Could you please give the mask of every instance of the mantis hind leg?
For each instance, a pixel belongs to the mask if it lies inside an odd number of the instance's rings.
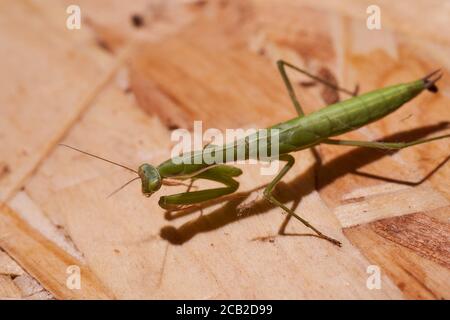
[[[366,141],[346,140],[326,139],[321,143],[339,145],[354,146],[374,148],[381,149],[401,149],[420,144],[427,143],[432,141],[441,139],[446,138],[450,138],[450,134],[439,136],[418,140],[407,142],[386,142]]]
[[[193,177],[193,179],[204,179],[218,182],[224,184],[225,187],[194,191],[190,191],[167,196],[162,196],[159,201],[160,208],[161,207],[168,210],[178,210],[188,205],[192,205],[217,198],[234,192],[238,189],[239,183],[232,178],[238,176],[243,173],[240,169],[226,165],[218,165]]]
[[[347,94],[351,96],[356,96],[358,91],[358,86],[356,86],[354,92],[340,87],[320,77],[314,75],[305,70],[295,66],[283,60],[278,60],[277,65],[282,78],[290,97],[293,104],[297,112],[298,116],[304,116],[305,114],[297,97],[295,91],[286,71],[286,66],[309,77],[312,79],[321,83],[336,90]]]
[[[311,229],[316,233],[315,236],[326,240],[338,246],[342,246],[339,241],[325,235],[309,223],[309,222],[298,215],[292,210],[287,207],[276,199],[272,194],[275,187],[286,174],[290,170],[294,164],[295,160],[293,156],[286,154],[280,156],[279,161],[286,161],[287,163],[278,174],[266,188],[264,191],[264,195],[267,200],[273,204],[281,208],[290,216],[294,217],[307,227]]]

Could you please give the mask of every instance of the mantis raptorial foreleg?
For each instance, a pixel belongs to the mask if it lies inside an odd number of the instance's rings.
[[[319,82],[336,90],[347,94],[351,96],[356,96],[358,87],[356,86],[353,92],[344,88],[342,88],[320,77],[314,75],[310,73],[283,60],[278,60],[277,63],[278,68],[284,83],[286,87],[292,102],[299,116],[304,116],[305,114],[297,97],[295,91],[286,71],[286,66],[305,75]]]
[[[287,213],[297,219],[307,227],[311,229],[316,233],[318,237],[329,241],[336,245],[341,246],[341,243],[338,241],[325,235],[318,230],[307,221],[298,215],[293,211],[277,200],[272,194],[273,190],[280,181],[292,167],[294,165],[295,161],[294,157],[288,154],[284,154],[279,157],[279,160],[287,162],[285,166],[281,170],[278,174],[266,188],[264,191],[265,198],[273,204],[283,209]]]
[[[383,149],[400,149],[428,142],[444,138],[450,137],[450,134],[444,135],[425,139],[417,140],[409,142],[376,142],[366,141],[344,140],[326,139],[321,143],[339,145],[354,146],[374,148]]]
[[[203,190],[190,192],[190,191],[167,196],[162,196],[159,201],[159,204],[162,208],[170,210],[177,210],[182,208],[187,205],[191,205],[217,198],[234,192],[238,189],[239,183],[231,177],[239,176],[242,172],[240,169],[230,166],[224,165],[218,165],[195,176],[195,179],[204,179],[218,182],[224,184],[226,187]]]

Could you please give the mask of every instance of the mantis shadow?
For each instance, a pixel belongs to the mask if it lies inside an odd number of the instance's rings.
[[[390,151],[360,147],[352,150],[320,166],[320,171],[316,165],[312,165],[304,172],[288,183],[281,182],[277,185],[274,196],[281,202],[285,203],[293,201],[292,208],[296,208],[300,202],[301,198],[316,190],[319,191],[339,178],[347,174],[355,174],[374,179],[413,186],[421,184],[428,179],[435,173],[450,159],[450,154],[419,181],[405,181],[357,171],[362,167],[389,155],[395,154],[398,150]],[[172,226],[165,226],[160,231],[160,236],[171,244],[180,245],[188,241],[198,234],[215,230],[226,225],[247,217],[264,213],[276,207],[263,198],[253,202],[244,212],[238,208],[251,193],[265,187],[264,185],[249,191],[236,193],[213,200],[201,205],[175,212],[166,212],[165,220],[173,220],[200,210],[225,202],[223,206],[205,215],[200,216],[176,228]],[[450,122],[442,122],[437,124],[404,131],[388,136],[379,140],[390,142],[416,140],[438,131],[448,128]],[[283,232],[290,218],[287,216],[279,230],[279,235],[296,236],[306,234],[291,234]],[[269,236],[255,239],[264,241],[273,238]],[[315,174],[316,179],[314,183],[310,178]]]

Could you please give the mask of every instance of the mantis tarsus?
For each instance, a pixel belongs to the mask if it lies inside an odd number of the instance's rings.
[[[437,89],[435,84],[442,76],[441,71],[437,70],[418,80],[391,86],[366,93],[361,95],[357,95],[357,88],[354,92],[341,88],[287,62],[280,60],[277,65],[290,97],[298,115],[297,117],[269,128],[279,130],[279,161],[287,162],[273,180],[265,187],[264,196],[272,204],[281,208],[289,215],[295,218],[314,231],[318,237],[327,240],[336,245],[342,245],[339,241],[325,235],[304,219],[275,198],[272,193],[278,183],[292,167],[295,161],[290,153],[312,147],[322,143],[327,144],[385,149],[400,149],[444,138],[450,137],[450,134],[408,142],[377,142],[328,139],[332,137],[351,131],[382,118],[391,113],[415,97],[425,89],[435,93]],[[212,151],[208,149],[179,155],[177,161],[172,158],[155,167],[147,163],[140,165],[137,171],[122,165],[75,148],[65,145],[73,149],[120,166],[139,175],[129,182],[140,179],[142,184],[142,193],[148,197],[160,189],[163,184],[169,185],[182,184],[182,180],[190,179],[191,183],[186,192],[160,197],[159,204],[164,209],[175,210],[226,195],[235,192],[240,184],[233,178],[242,174],[241,169],[228,165],[213,165],[205,163],[196,164],[192,161],[178,161],[182,158],[188,160],[197,155]],[[286,72],[286,66],[328,86],[352,96],[348,99],[328,106],[306,116],[297,98],[292,84]],[[225,187],[195,191],[191,191],[192,181],[198,179],[204,179],[222,183]],[[218,147],[225,155],[227,150],[232,150],[236,155],[235,160],[246,160],[251,156],[247,152],[239,158],[236,149],[239,142]],[[248,145],[250,141],[259,140],[258,134],[246,136],[242,142]]]

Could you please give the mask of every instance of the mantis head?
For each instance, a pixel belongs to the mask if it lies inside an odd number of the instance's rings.
[[[142,164],[138,169],[138,174],[141,180],[142,184],[142,192],[145,196],[149,197],[155,192],[160,189],[162,183],[162,179],[157,168],[149,164]]]

